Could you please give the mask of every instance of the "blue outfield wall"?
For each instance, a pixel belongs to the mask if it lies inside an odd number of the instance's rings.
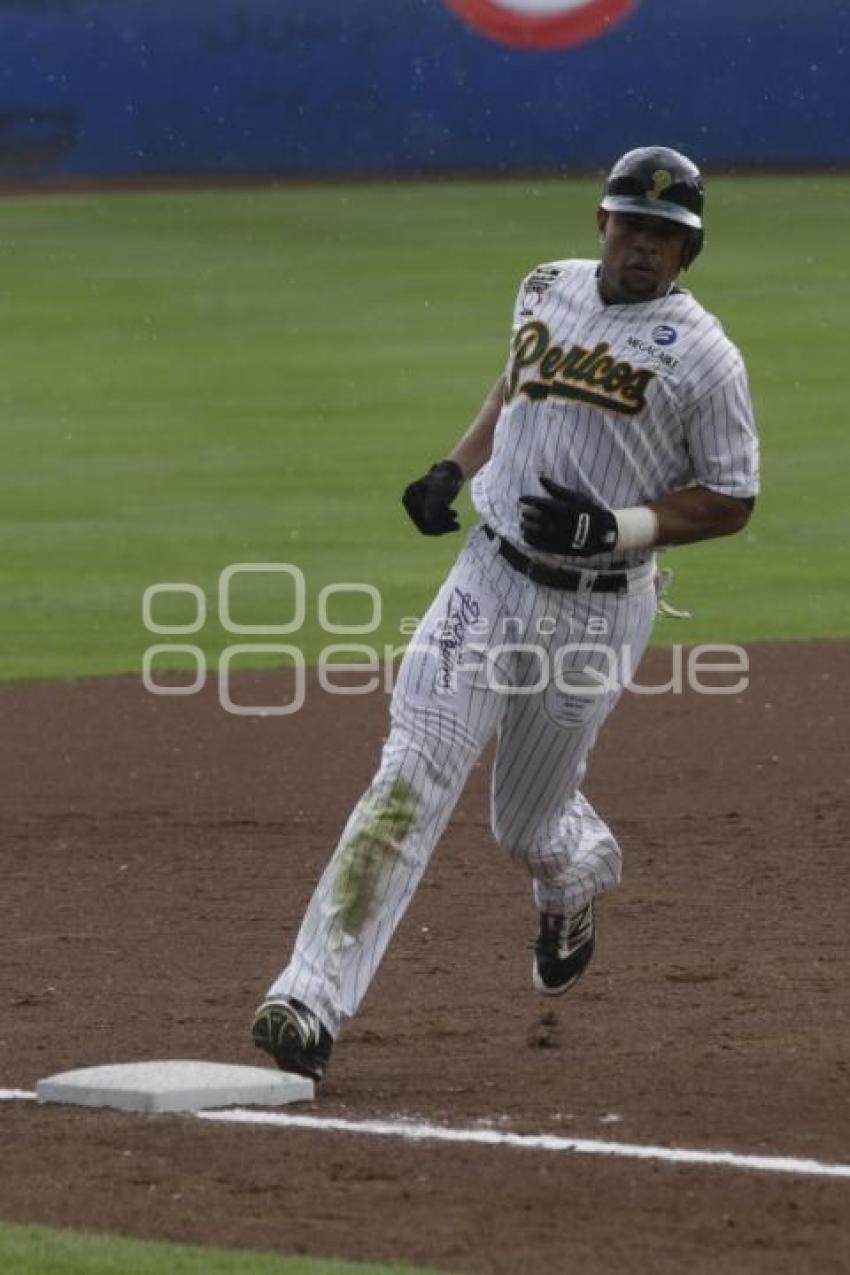
[[[518,48],[492,40],[456,16],[447,0],[0,0],[0,177],[9,179],[96,175],[381,173],[602,166],[630,145],[656,140],[681,146],[705,164],[849,164],[850,155],[850,5],[830,0],[640,0],[604,34],[570,48]],[[500,0],[523,7],[534,0]],[[590,6],[611,0],[581,0]]]

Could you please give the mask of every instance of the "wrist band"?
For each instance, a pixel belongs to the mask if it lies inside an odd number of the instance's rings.
[[[617,537],[616,548],[626,550],[630,550],[648,547],[656,543],[658,531],[658,518],[654,511],[645,505],[612,511],[617,523]]]

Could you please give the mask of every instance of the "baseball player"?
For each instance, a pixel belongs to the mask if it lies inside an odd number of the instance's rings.
[[[613,834],[580,791],[589,751],[646,648],[656,608],[655,549],[737,533],[750,517],[758,487],[758,447],[744,363],[720,325],[677,280],[703,248],[703,182],[692,161],[665,146],[632,150],[617,161],[606,180],[597,216],[601,260],[559,260],[537,266],[519,285],[507,365],[454,452],[405,489],[403,505],[422,534],[441,535],[459,528],[452,503],[467,480],[479,520],[404,655],[391,704],[391,727],[374,780],[352,813],[307,910],[290,960],[255,1015],[252,1039],[283,1068],[322,1080],[340,1025],[356,1012],[477,759],[490,738],[497,737],[491,792],[491,822],[495,839],[530,875],[539,924],[532,969],[533,987],[545,996],[564,993],[580,977],[594,953],[596,896],[621,880],[621,853]]]

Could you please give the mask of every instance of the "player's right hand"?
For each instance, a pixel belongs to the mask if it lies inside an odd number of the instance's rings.
[[[463,485],[463,475],[459,465],[452,460],[443,460],[433,465],[427,473],[407,486],[402,497],[403,507],[423,535],[440,535],[458,530],[460,525],[457,513],[450,506]]]

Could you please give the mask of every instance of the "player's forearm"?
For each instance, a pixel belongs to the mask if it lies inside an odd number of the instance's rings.
[[[698,486],[668,494],[647,504],[657,518],[656,544],[662,546],[687,544],[737,533],[747,524],[751,510],[743,499],[727,496]]]
[[[448,457],[460,467],[465,480],[472,478],[491,457],[494,431],[504,402],[505,379],[503,375],[497,381],[487,396],[478,414],[460,441]]]

